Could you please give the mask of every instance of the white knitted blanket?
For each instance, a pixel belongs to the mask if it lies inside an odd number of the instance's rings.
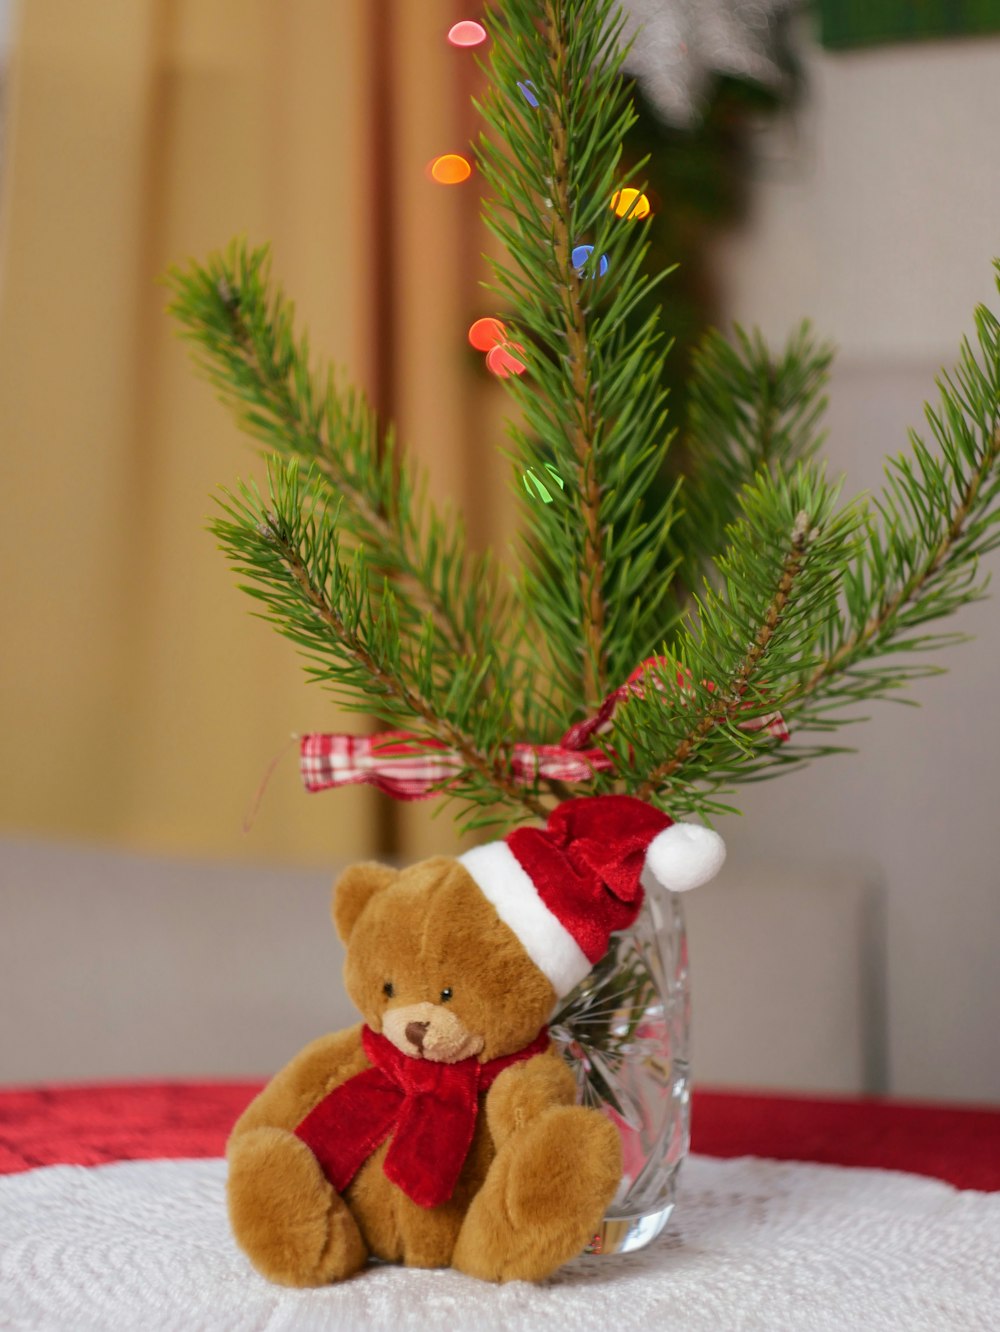
[[[224,1164],[221,1160],[129,1162],[92,1168],[58,1166],[0,1179],[0,1328],[47,1332],[156,1332],[338,1330],[368,1332],[444,1329],[455,1332],[599,1329],[603,1332],[933,1332],[993,1332],[1000,1327],[1000,1194],[961,1192],[939,1182],[900,1173],[745,1159],[726,1161],[695,1157],[686,1164],[675,1222],[658,1242],[636,1255],[578,1260],[540,1287],[517,1283],[495,1288],[452,1272],[377,1267],[338,1287],[296,1292],[270,1285],[252,1270],[229,1237],[223,1198]]]

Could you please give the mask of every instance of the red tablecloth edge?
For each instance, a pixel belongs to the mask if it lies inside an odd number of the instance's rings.
[[[698,1084],[693,1089],[694,1100],[705,1097],[733,1100],[756,1100],[806,1105],[859,1106],[881,1105],[900,1110],[963,1112],[1000,1116],[1000,1102],[957,1101],[889,1095],[744,1086],[721,1086]],[[268,1077],[248,1075],[205,1079],[187,1077],[106,1079],[0,1084],[0,1101],[7,1096],[50,1094],[104,1093],[179,1089],[227,1093],[246,1092],[250,1098],[266,1085]]]
[[[886,1098],[699,1089],[693,1095],[692,1150],[719,1157],[755,1156],[849,1166],[899,1170],[936,1177],[963,1189],[1000,1190],[1000,1107]]]
[[[893,1095],[869,1093],[857,1093],[743,1086],[712,1086],[698,1083],[693,1092],[695,1098],[702,1096],[784,1102],[809,1105],[854,1106],[880,1105],[904,1111],[914,1110],[970,1112],[979,1114],[996,1115],[1000,1120],[1000,1102],[953,1101],[919,1097],[901,1097]]]
[[[937,1177],[965,1189],[1000,1190],[1000,1108],[892,1099],[698,1088],[693,1097],[693,1151],[720,1157],[750,1156],[902,1170]],[[0,1173],[12,1173],[50,1164],[94,1165],[122,1159],[221,1156],[230,1127],[263,1082],[256,1080],[113,1082],[47,1085],[0,1089]]]
[[[0,1084],[0,1104],[5,1098],[27,1095],[60,1095],[124,1093],[180,1089],[210,1092],[217,1090],[222,1093],[245,1092],[251,1097],[264,1087],[269,1079],[265,1076],[229,1077],[206,1079],[177,1076],[170,1078],[87,1079],[70,1081],[44,1081],[27,1084]]]

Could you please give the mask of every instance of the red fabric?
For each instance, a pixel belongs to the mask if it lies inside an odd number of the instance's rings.
[[[786,1097],[703,1092],[694,1094],[692,1150],[720,1157],[751,1156],[908,1171],[940,1178],[960,1187],[1000,1192],[1000,1107],[958,1107],[953,1105],[908,1103],[877,1098]]]
[[[744,1155],[901,1170],[938,1177],[960,1188],[1000,1191],[1000,1108],[908,1103],[872,1098],[795,1097],[700,1090],[693,1094],[693,1151],[727,1158]],[[235,1082],[118,1083],[95,1086],[56,1086],[0,1090],[0,1175],[56,1164],[90,1166],[119,1160],[222,1156],[231,1126],[265,1083],[259,1080]]]
[[[391,1133],[393,1139],[383,1165],[384,1174],[420,1206],[432,1208],[450,1199],[472,1142],[478,1110],[478,1098],[505,1068],[547,1050],[549,1041],[546,1028],[525,1049],[483,1064],[473,1057],[451,1064],[406,1056],[384,1037],[365,1027],[362,1036],[365,1053],[373,1066],[335,1088],[305,1118],[295,1132],[315,1154],[334,1189],[343,1193],[361,1166]]]
[[[309,733],[300,738],[300,774],[307,791],[314,792],[358,784],[369,784],[398,800],[409,801],[436,796],[466,769],[466,759],[447,744],[404,731],[388,731],[366,736],[337,733]],[[575,783],[590,781],[596,772],[613,771],[614,763],[601,749],[572,750],[564,746],[517,743],[511,748],[510,771],[519,784],[532,785],[540,778]]]
[[[89,1086],[49,1086],[0,1090],[0,1175],[61,1163],[92,1166],[120,1160],[217,1156],[224,1154],[226,1139],[235,1121],[264,1084],[260,1080],[219,1083],[111,1083]]]
[[[525,827],[516,829],[505,838],[509,848],[531,880],[543,902],[572,935],[592,964],[600,960],[607,952],[610,933],[627,928],[635,920],[644,898],[640,882],[647,846],[657,834],[673,824],[668,816],[635,797],[607,795],[595,797],[580,797],[562,803],[550,814],[545,828]]]

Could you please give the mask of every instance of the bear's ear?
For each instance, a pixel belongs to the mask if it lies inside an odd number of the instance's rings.
[[[377,893],[390,886],[398,876],[399,870],[374,862],[365,862],[348,867],[334,884],[332,906],[332,916],[338,934],[342,942],[347,944],[356,922],[370,899]]]

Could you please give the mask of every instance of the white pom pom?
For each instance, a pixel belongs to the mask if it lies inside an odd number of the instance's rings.
[[[699,886],[713,878],[722,867],[726,854],[725,844],[720,835],[704,826],[682,822],[673,824],[655,837],[647,849],[643,881],[650,877],[662,887],[674,892],[683,892]]]

